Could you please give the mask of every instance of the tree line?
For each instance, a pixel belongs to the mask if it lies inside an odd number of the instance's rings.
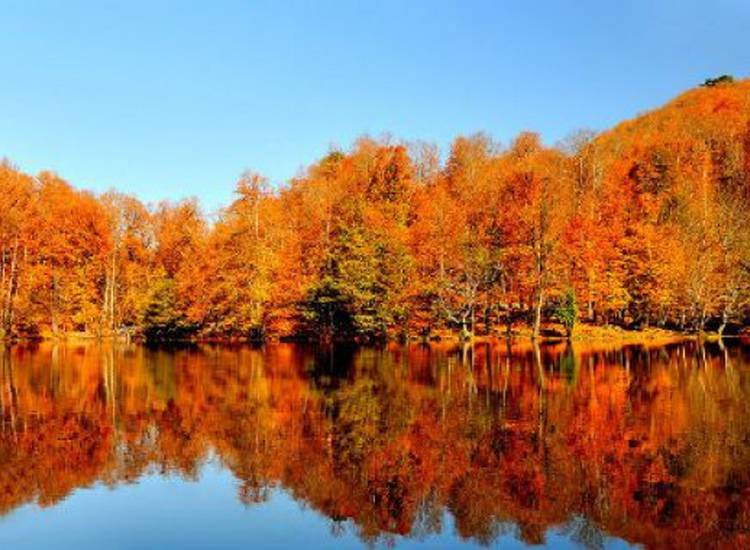
[[[449,329],[464,334],[513,334],[522,329],[537,337],[547,321],[633,327],[657,326],[699,331],[747,322],[750,292],[750,82],[727,79],[688,91],[663,107],[598,134],[581,130],[556,146],[545,146],[535,133],[523,132],[504,148],[484,133],[456,138],[444,160],[435,144],[362,137],[348,150],[333,150],[284,185],[272,186],[262,175],[249,171],[238,178],[234,200],[210,222],[194,199],[147,206],[133,196],[113,191],[98,195],[76,189],[51,171],[27,176],[6,161],[0,167],[0,329],[5,337],[85,332],[91,334],[136,333],[152,339],[190,338],[373,338],[432,335]]]

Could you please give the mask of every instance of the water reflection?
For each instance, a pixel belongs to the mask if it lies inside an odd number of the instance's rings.
[[[510,535],[527,544],[547,543],[554,534],[591,548],[605,546],[610,536],[651,547],[700,546],[748,546],[750,534],[750,347],[737,343],[727,346],[690,343],[601,349],[562,345],[508,347],[501,345],[318,349],[274,344],[262,348],[201,346],[179,349],[149,349],[139,346],[80,345],[1,348],[0,514],[6,515],[27,503],[54,507],[79,488],[98,483],[114,488],[152,476],[177,475],[186,480],[200,480],[207,463],[217,463],[237,480],[237,503],[263,507],[279,489],[329,519],[334,536],[351,530],[364,542],[383,543],[441,535],[484,545]]]

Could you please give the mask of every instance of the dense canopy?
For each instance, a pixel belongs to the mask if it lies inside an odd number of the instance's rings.
[[[625,122],[604,133],[579,132],[558,146],[548,148],[534,133],[524,132],[504,148],[484,134],[457,137],[444,161],[434,145],[362,138],[347,151],[332,151],[284,186],[272,187],[262,175],[247,171],[236,185],[236,198],[210,224],[194,200],[147,206],[134,197],[112,191],[102,195],[76,190],[54,173],[24,174],[7,162],[0,166],[0,330],[4,336],[61,334],[77,330],[97,335],[128,331],[154,338],[215,337],[252,338],[301,336],[373,338],[428,334],[447,329],[472,333],[505,333],[526,324],[536,336],[545,321],[576,321],[638,327],[654,325],[690,330],[747,322],[750,291],[750,82],[721,78],[683,94],[664,107]]]

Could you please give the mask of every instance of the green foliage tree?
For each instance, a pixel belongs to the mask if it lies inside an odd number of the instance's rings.
[[[361,226],[341,229],[335,237],[335,244],[329,253],[318,280],[309,290],[303,313],[310,329],[325,337],[336,335],[376,338],[385,336],[386,329],[401,312],[396,297],[404,283],[401,276],[406,259],[403,251],[394,249]]]
[[[167,277],[158,279],[152,284],[142,317],[142,326],[144,335],[148,341],[169,340],[176,340],[185,338],[192,332],[193,328],[179,306],[177,288],[174,280]]]
[[[734,83],[734,77],[728,74],[724,74],[714,78],[706,78],[702,86],[707,87],[711,87],[730,84]]]
[[[558,318],[565,328],[567,337],[570,338],[578,318],[578,308],[576,296],[573,288],[568,288],[555,313]]]

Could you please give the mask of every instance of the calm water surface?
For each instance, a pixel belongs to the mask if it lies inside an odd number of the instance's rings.
[[[389,547],[407,548],[514,547],[543,544],[553,547],[750,547],[750,345],[735,341],[725,345],[688,343],[618,347],[501,345],[318,349],[289,345],[152,349],[134,345],[1,346],[0,403],[0,548],[24,548]]]

